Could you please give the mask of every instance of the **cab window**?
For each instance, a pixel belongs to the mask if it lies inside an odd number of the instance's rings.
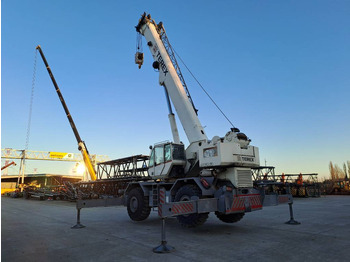
[[[173,159],[176,160],[186,160],[184,147],[183,145],[173,144]]]
[[[148,166],[151,167],[154,165],[154,150],[152,150],[151,155],[149,159],[149,162]]]
[[[156,165],[160,164],[164,162],[164,150],[163,146],[159,147],[155,147],[155,163]]]
[[[165,158],[165,162],[171,161],[172,160],[171,157],[171,146],[172,145],[168,144],[164,146],[164,152]]]

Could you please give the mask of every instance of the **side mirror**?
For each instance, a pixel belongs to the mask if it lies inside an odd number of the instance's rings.
[[[151,151],[153,149],[152,145],[150,145],[149,148]]]

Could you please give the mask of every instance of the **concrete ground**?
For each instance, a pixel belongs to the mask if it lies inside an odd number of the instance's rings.
[[[329,196],[319,198],[295,199],[294,208],[295,219],[302,223],[297,226],[283,224],[289,219],[288,205],[283,205],[272,207],[267,207],[262,210],[246,214],[240,222],[233,224],[226,224],[218,220],[214,214],[210,214],[208,221],[203,225],[197,228],[189,229],[182,228],[177,222],[176,218],[169,218],[166,224],[168,244],[176,248],[176,252],[165,254],[157,254],[152,252],[152,248],[160,244],[161,222],[156,213],[152,212],[150,217],[144,222],[134,222],[129,219],[125,207],[91,208],[82,210],[81,222],[88,227],[76,230],[69,228],[76,223],[76,214],[75,203],[60,201],[44,201],[6,198],[1,197],[1,261],[148,261],[309,261],[350,261],[350,196]]]

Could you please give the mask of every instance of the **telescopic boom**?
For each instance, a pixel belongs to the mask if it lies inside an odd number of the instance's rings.
[[[69,111],[64,99],[51,70],[46,59],[40,46],[39,44],[36,48],[39,52],[45,65],[53,84],[60,100],[65,112],[72,129],[78,143],[78,149],[81,151],[86,168],[87,168],[91,178],[94,182],[97,178],[96,173],[92,164],[89,153],[85,144],[82,140],[79,134],[72,117]]]

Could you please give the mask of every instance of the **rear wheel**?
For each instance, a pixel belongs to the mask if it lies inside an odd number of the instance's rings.
[[[201,225],[207,220],[208,216],[209,213],[202,213],[200,214],[196,213],[198,214],[193,214],[177,216],[177,219],[182,226],[190,228],[191,227],[195,227]],[[179,189],[175,196],[175,202],[184,201],[190,201],[193,196],[201,197],[201,192],[197,186],[193,185],[185,185]]]
[[[233,223],[237,222],[241,220],[245,214],[245,213],[226,214],[218,213],[220,212],[215,212],[215,215],[222,221],[226,223]]]
[[[29,193],[25,191],[23,192],[23,196],[25,199],[29,199],[30,197],[30,193]]]
[[[128,193],[127,204],[127,208],[128,214],[131,219],[135,221],[142,221],[146,219],[147,219],[150,214],[151,209],[148,204],[148,197],[145,197],[141,188],[137,187],[138,188],[134,188]]]

